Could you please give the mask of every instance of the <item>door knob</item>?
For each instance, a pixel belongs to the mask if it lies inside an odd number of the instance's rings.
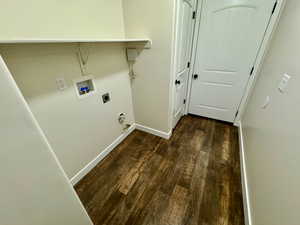
[[[193,77],[194,80],[197,80],[198,78],[198,74],[194,74]]]
[[[176,80],[175,83],[175,85],[180,85],[181,81],[180,83],[180,80]]]

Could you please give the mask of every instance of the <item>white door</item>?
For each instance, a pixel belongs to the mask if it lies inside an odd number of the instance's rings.
[[[175,85],[174,114],[173,127],[175,127],[177,123],[184,113],[185,108],[187,85],[189,69],[188,63],[189,63],[191,55],[191,49],[193,33],[194,22],[193,17],[193,12],[195,5],[194,0],[178,0],[177,21],[177,33],[176,54],[177,58],[176,59],[176,66]]]
[[[192,84],[189,113],[225,121],[233,122],[251,73],[258,52],[274,8],[275,0],[203,0],[202,12],[198,38],[194,69],[192,80]]]

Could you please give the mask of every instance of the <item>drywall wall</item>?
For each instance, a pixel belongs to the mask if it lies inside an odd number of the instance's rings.
[[[121,44],[83,44],[82,49],[89,52],[88,69],[89,74],[94,76],[98,93],[92,96],[79,100],[73,86],[73,80],[82,77],[76,55],[77,49],[77,44],[31,44],[29,45],[4,45],[0,46],[0,54],[2,54],[17,83],[30,106],[41,127],[45,133],[58,158],[70,179],[99,154],[118,137],[122,134],[123,129],[118,123],[117,119],[120,112],[125,112],[127,116],[127,123],[134,124],[134,119],[132,101],[130,80],[128,74],[128,67],[125,55],[125,47]],[[56,85],[56,78],[65,78],[68,88],[63,91],[59,91]],[[103,105],[101,95],[107,92],[111,93],[111,102]]]
[[[170,105],[170,82],[172,70],[172,51],[174,36],[173,27],[174,7],[175,1],[167,0],[162,1],[160,0],[123,0],[125,32],[127,38],[140,37],[147,37],[153,40],[153,45],[151,50],[146,50],[141,53],[134,66],[137,76],[132,85],[133,93],[134,110],[137,123],[160,131],[167,132],[171,131],[170,114],[171,116]]]
[[[275,35],[252,96],[242,120],[244,134],[246,163],[248,177],[253,225],[295,225],[299,224],[300,217],[298,212],[300,207],[299,194],[300,178],[299,174],[300,168],[299,160],[300,156],[299,148],[300,132],[299,134],[300,96],[299,92],[300,80],[300,68],[299,64],[300,52],[300,33],[299,29],[300,23],[300,2],[297,0],[288,0],[277,30]],[[278,85],[284,72],[290,74],[292,78],[286,93],[282,94],[278,91]],[[270,96],[271,100],[270,105],[265,109],[261,109],[267,96]]]
[[[73,39],[84,38],[123,38],[124,36],[123,14],[122,7],[122,0],[108,0],[68,1],[64,0],[54,1],[48,1],[32,0],[28,1],[6,0],[2,0],[0,10],[1,19],[0,22],[1,31],[0,36],[0,40],[11,39],[46,38],[44,39],[59,38]]]
[[[90,220],[80,202],[53,153],[49,144],[37,124],[9,72],[0,57],[0,100],[3,108],[0,113],[0,141],[1,145],[0,158],[1,184],[0,192],[1,198],[0,205],[1,209],[0,212],[1,224],[22,225],[26,224],[35,225],[51,225],[55,224],[60,225],[66,224],[79,225],[92,225]]]

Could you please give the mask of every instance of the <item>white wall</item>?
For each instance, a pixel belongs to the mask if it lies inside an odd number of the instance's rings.
[[[88,44],[83,45],[83,49],[88,48],[90,53],[88,64],[88,70],[95,78],[98,94],[81,100],[78,99],[73,86],[73,79],[81,78],[80,69],[76,55],[77,48],[75,44],[31,44],[29,45],[10,45],[0,46],[0,51],[8,65],[15,79],[54,150],[67,174],[71,178],[100,153],[118,137],[123,133],[122,126],[119,125],[117,120],[119,112],[126,112],[128,120],[126,122],[133,124],[134,120],[130,82],[128,74],[128,67],[125,56],[124,47],[120,44]],[[64,91],[59,91],[56,86],[56,78],[64,77],[68,85],[68,89]],[[106,104],[102,103],[102,94],[107,92],[111,94],[111,102]]]
[[[133,95],[134,109],[137,123],[146,126],[162,131],[167,132],[171,131],[171,124],[169,119],[170,115],[169,106],[170,108],[170,84],[172,60],[172,42],[174,37],[173,26],[174,7],[175,1],[169,0],[123,0],[124,15],[125,33],[128,38],[141,37],[147,37],[153,40],[153,45],[151,49],[142,52],[134,66],[137,77],[133,83]]]
[[[0,58],[0,101],[2,106],[0,113],[0,141],[1,145],[0,158],[1,183],[0,194],[1,198],[0,205],[1,209],[0,212],[1,224],[18,225],[30,224],[31,225],[51,225],[55,224],[60,225],[70,224],[75,225],[90,225],[92,224],[66,177],[48,143],[34,119],[8,71]]]
[[[122,127],[116,122],[119,112],[126,112],[129,123],[134,123],[131,89],[128,73],[128,67],[125,56],[125,47],[121,44],[83,44],[83,49],[89,48],[90,54],[88,65],[88,70],[96,79],[96,86],[99,92],[97,95],[81,100],[77,99],[73,85],[73,79],[81,77],[80,70],[76,55],[77,44],[61,44],[1,45],[0,50],[27,101],[54,149],[67,174],[71,178],[99,154],[118,137],[123,133]],[[74,39],[87,38],[125,38],[122,0],[112,0],[108,1],[102,0],[76,1],[44,1],[32,0],[26,1],[1,1],[0,18],[1,29],[0,40],[11,39],[41,38],[48,39],[55,38],[59,39],[68,38]],[[55,80],[60,77],[65,78],[69,88],[62,92],[57,90]],[[112,99],[110,103],[102,105],[101,95],[106,92],[110,92]]]
[[[15,79],[52,146],[69,178],[71,178],[98,155],[118,137],[123,133],[122,128],[117,122],[117,117],[120,112],[126,112],[129,124],[135,123],[134,110],[137,123],[165,132],[169,132],[171,128],[170,119],[170,84],[172,57],[173,21],[174,1],[166,1],[116,0],[108,1],[100,0],[78,1],[68,4],[64,1],[53,2],[33,0],[25,3],[18,2],[17,8],[15,1],[4,1],[0,10],[1,39],[22,38],[121,38],[125,36],[135,38],[148,37],[153,39],[153,49],[142,51],[135,66],[138,77],[133,83],[132,91],[128,73],[128,67],[125,56],[125,47],[121,44],[83,44],[83,49],[89,48],[90,54],[88,65],[88,70],[96,79],[96,84],[99,94],[82,100],[77,100],[72,80],[81,77],[80,70],[76,55],[77,44],[30,44],[0,45],[0,51],[8,65]],[[62,92],[57,90],[55,79],[61,77],[65,78],[69,89]],[[102,105],[101,95],[106,92],[111,92],[112,100],[109,104]]]
[[[8,0],[2,0],[0,10],[0,25],[1,29],[0,40],[10,39],[43,38],[72,38],[120,38],[124,37],[124,31],[122,5],[122,0],[87,0],[69,1],[65,0],[51,1],[30,0],[26,1]]]
[[[245,141],[246,165],[248,174],[253,225],[298,225],[300,219],[299,210],[300,206],[299,195],[300,177],[299,173],[300,169],[300,165],[299,161],[300,157],[299,146],[300,134],[299,130],[300,100],[299,88],[300,84],[300,68],[299,64],[300,52],[300,46],[299,42],[300,38],[300,1],[296,0],[288,0],[278,28],[266,59],[263,66],[261,74],[242,121]],[[285,94],[281,94],[277,89],[280,79],[284,73],[292,74],[292,80]],[[261,108],[267,96],[271,96],[271,103],[266,110]]]

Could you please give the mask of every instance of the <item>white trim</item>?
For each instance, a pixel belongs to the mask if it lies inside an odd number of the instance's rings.
[[[111,152],[130,134],[134,131],[136,127],[134,123],[128,130],[121,135],[111,144],[95,158],[82,169],[74,176],[70,179],[71,184],[74,185],[75,185],[85,176],[101,161]]]
[[[122,42],[126,43],[137,42],[148,42],[151,46],[152,42],[150,39],[144,38],[129,39],[125,38],[119,39],[75,39],[77,38],[63,39],[58,38],[56,39],[45,39],[39,38],[41,39],[35,38],[25,38],[23,39],[0,39],[0,43],[3,44],[9,44],[14,43],[12,44],[23,43],[86,43],[90,42],[99,43],[107,43]]]
[[[242,127],[242,123],[238,121],[237,125],[239,129],[239,139],[240,153],[241,173],[242,181],[243,201],[244,208],[245,224],[248,225],[252,225],[252,218],[250,201],[249,190],[247,174],[246,163],[245,152],[244,139]]]
[[[173,128],[174,114],[174,104],[175,98],[174,100],[175,92],[175,85],[174,85],[176,74],[177,54],[177,50],[176,45],[178,38],[177,30],[178,22],[177,13],[178,15],[178,0],[177,0],[175,2],[174,0],[173,15],[172,34],[173,32],[172,38],[171,45],[172,43],[171,54],[171,61],[170,74],[169,93],[169,103],[170,101],[168,112],[168,125],[171,130]]]
[[[161,131],[148,127],[138,124],[136,124],[136,129],[139,130],[152,134],[156,136],[162,137],[162,138],[166,139],[170,139],[170,138],[172,134],[172,130],[171,129],[168,133]]]
[[[133,124],[126,132],[121,135],[111,144],[103,151],[90,162],[74,176],[70,179],[70,183],[74,186],[75,185],[85,176],[99,163],[109,154],[125,139],[129,136],[128,135],[132,133],[135,129],[139,130],[161,137],[165,139],[169,139],[170,138],[172,134],[172,130],[168,132],[168,133],[157,130],[141,125],[137,124]]]
[[[238,124],[241,119],[254,88],[255,84],[260,72],[265,58],[269,48],[270,44],[275,32],[277,27],[283,10],[286,2],[286,0],[277,0],[277,9],[271,17],[269,23],[268,27],[266,30],[264,38],[256,59],[256,61],[254,65],[255,70],[253,71],[253,75],[251,76],[249,80],[243,97],[238,110],[238,114],[234,122],[235,125],[238,126]]]

